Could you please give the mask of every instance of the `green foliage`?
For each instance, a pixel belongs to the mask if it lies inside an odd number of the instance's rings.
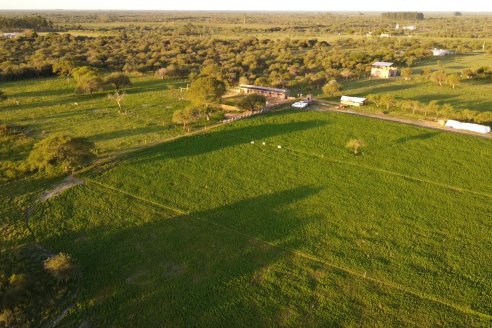
[[[430,80],[436,83],[440,86],[444,85],[448,77],[445,71],[441,70],[433,72],[430,76]]]
[[[249,110],[253,112],[258,111],[264,108],[267,100],[265,96],[260,95],[256,94],[251,94],[244,97],[239,101],[238,106],[241,109],[245,110]]]
[[[196,79],[191,85],[187,93],[187,97],[191,102],[195,106],[204,106],[206,107],[212,104],[221,102],[221,97],[226,91],[224,83],[212,77],[204,76]]]
[[[61,169],[66,172],[76,169],[88,164],[95,158],[94,152],[94,143],[91,142],[83,138],[74,138],[58,133],[60,134],[54,134],[46,138],[35,144],[33,149],[29,155],[28,161],[33,170],[45,171],[49,174]]]
[[[13,17],[0,17],[0,29],[17,30],[29,29],[33,29],[39,31],[47,31],[52,30],[54,26],[52,22],[44,17],[37,15],[29,15],[31,16]]]
[[[342,90],[342,89],[339,83],[335,80],[330,80],[328,83],[323,86],[322,90],[324,95],[332,97],[340,94],[340,90]]]
[[[52,67],[53,73],[54,73],[61,77],[68,77],[72,76],[72,72],[75,68],[76,66],[74,62],[66,60],[59,60],[54,63]]]
[[[183,126],[183,130],[189,131],[190,130],[189,125],[194,122],[198,120],[199,116],[199,110],[193,107],[187,107],[187,108],[180,110],[175,111],[173,114],[172,118],[172,122],[176,124],[182,124]]]
[[[113,73],[109,75],[104,77],[103,82],[103,83],[107,85],[111,85],[116,91],[118,91],[122,88],[131,86],[131,82],[129,77],[125,74],[121,73]]]
[[[460,84],[460,77],[456,74],[451,74],[447,76],[446,83],[452,87],[453,89]]]
[[[406,80],[411,80],[413,72],[414,71],[410,68],[402,68],[400,73],[402,77]]]

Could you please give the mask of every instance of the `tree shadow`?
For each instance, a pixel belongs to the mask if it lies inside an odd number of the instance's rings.
[[[288,134],[294,132],[311,129],[328,124],[326,121],[319,121],[311,120],[307,121],[280,123],[272,123],[229,129],[224,129],[207,133],[192,136],[192,140],[188,137],[183,137],[171,142],[168,142],[128,154],[124,159],[128,159],[136,162],[145,163],[163,160],[194,156],[216,151],[242,144],[260,140],[276,136]]]
[[[159,126],[153,125],[155,126],[149,126],[137,128],[129,129],[122,130],[112,131],[96,134],[89,138],[95,142],[105,141],[108,140],[121,138],[151,133],[156,133],[163,132],[169,129],[169,127]]]
[[[81,292],[77,301],[81,306],[78,313],[72,313],[68,320],[81,321],[92,317],[96,326],[154,326],[158,323],[171,326],[194,326],[198,321],[206,325],[226,325],[232,321],[238,326],[258,325],[279,320],[276,311],[281,307],[292,307],[286,299],[267,305],[256,303],[256,297],[262,297],[269,282],[265,281],[263,275],[274,263],[290,258],[293,254],[262,241],[294,247],[291,236],[297,235],[312,218],[307,218],[293,207],[287,206],[319,192],[319,188],[304,186],[271,194],[260,195],[215,208],[194,212],[189,215],[176,215],[154,205],[148,204],[154,211],[149,222],[142,222],[139,211],[125,212],[125,218],[120,218],[118,210],[103,205],[96,219],[98,228],[93,227],[97,224],[80,226],[79,215],[87,219],[88,209],[65,202],[61,213],[57,217],[64,221],[62,229],[58,222],[50,222],[59,236],[48,239],[44,242],[72,255],[82,272]],[[118,218],[132,222],[131,226],[119,228]],[[340,319],[333,318],[326,324],[337,324]],[[102,197],[111,202],[110,196],[103,192]],[[136,200],[127,198],[128,207]],[[258,206],[265,209],[258,217]]]
[[[92,95],[75,95],[75,94],[56,99],[55,100],[37,101],[33,100],[25,103],[21,101],[19,105],[11,105],[7,106],[0,110],[3,112],[9,112],[25,110],[34,109],[41,109],[45,107],[65,106],[70,105],[74,108],[79,108],[82,103],[103,98],[107,96],[107,93],[100,92],[102,93],[96,93]]]
[[[403,137],[398,139],[395,141],[397,144],[401,144],[416,140],[425,140],[433,138],[433,137],[438,135],[439,134],[434,132],[430,132],[428,133],[424,133],[416,135],[408,136]]]

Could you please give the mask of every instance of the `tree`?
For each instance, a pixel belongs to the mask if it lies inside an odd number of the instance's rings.
[[[250,83],[248,78],[244,76],[241,76],[239,79],[239,85],[249,85]]]
[[[346,68],[339,74],[347,80],[351,77],[353,76],[353,74],[352,70],[351,70],[347,68]]]
[[[63,282],[69,280],[73,274],[74,268],[72,261],[69,255],[64,253],[60,253],[50,257],[44,261],[44,269],[50,273],[58,282]]]
[[[352,139],[348,141],[345,147],[351,152],[353,152],[354,155],[361,155],[363,154],[362,149],[366,146],[364,141],[363,141],[359,139]]]
[[[164,79],[168,74],[168,70],[165,68],[161,68],[159,69],[155,72],[155,76],[160,79]]]
[[[117,104],[120,111],[121,111],[122,107],[122,102],[126,99],[127,95],[124,91],[120,93],[118,90],[113,94],[108,94],[108,99],[110,100],[114,100]]]
[[[0,91],[0,101],[3,101],[7,99],[8,98],[6,94],[1,90]]]
[[[389,110],[391,106],[395,104],[395,99],[392,95],[386,94],[385,94],[381,96],[381,101],[380,99],[381,105],[387,106],[386,107],[386,109]]]
[[[98,91],[102,89],[104,84],[102,80],[99,76],[95,76],[88,74],[79,78],[77,83],[76,92],[77,93],[88,93],[92,95],[95,91]]]
[[[469,68],[467,68],[462,71],[462,77],[463,77],[467,79],[472,79],[476,76],[476,72],[473,70]]]
[[[83,138],[73,138],[69,136],[61,134],[54,134],[36,143],[34,146],[28,157],[28,162],[32,170],[43,170],[49,173],[57,172],[57,169],[61,168],[66,172],[83,166],[91,162],[95,158],[94,151],[93,153],[95,147],[93,143]]]
[[[172,121],[176,124],[182,124],[183,126],[183,130],[189,131],[190,130],[188,126],[191,123],[197,120],[199,113],[195,108],[191,107],[188,107],[182,110],[178,110],[173,113]]]
[[[442,70],[434,72],[433,72],[430,77],[431,81],[432,81],[439,84],[439,86],[441,86],[446,82],[447,78],[447,74]]]
[[[413,69],[406,67],[408,68],[405,68],[401,69],[401,75],[404,79],[405,80],[411,80],[413,71],[411,70]]]
[[[204,76],[196,79],[191,85],[189,89],[187,94],[188,98],[194,106],[203,106],[208,107],[212,103],[220,103],[222,95],[226,92],[224,83],[212,77]]]
[[[452,86],[453,89],[460,84],[460,77],[456,74],[449,74],[451,75],[447,76],[446,83],[451,86]]]
[[[421,75],[426,79],[430,79],[432,72],[433,71],[429,68],[424,68],[422,71]]]
[[[90,76],[94,76],[98,75],[98,70],[92,67],[88,66],[82,66],[80,67],[79,67],[72,69],[71,74],[73,78],[77,81],[82,77],[85,76],[89,75]]]
[[[339,83],[335,80],[330,80],[328,83],[323,86],[322,90],[324,95],[330,96],[334,96],[340,93],[341,87]]]
[[[239,103],[239,108],[246,110],[250,110],[253,112],[260,110],[265,107],[266,102],[267,100],[265,96],[254,94],[250,94],[241,99]]]
[[[407,103],[408,105],[407,109],[408,107],[411,110],[413,115],[422,108],[422,104],[418,101],[416,100],[412,100]]]
[[[382,103],[382,96],[378,94],[370,94],[367,96],[367,100],[375,105],[376,105],[377,109]]]
[[[53,73],[57,74],[58,76],[67,78],[71,76],[72,72],[75,68],[75,64],[71,61],[65,60],[59,60],[53,64],[52,69]]]
[[[111,74],[104,78],[104,84],[113,86],[117,92],[123,87],[127,87],[131,85],[131,82],[129,77],[125,74],[116,72]]]
[[[437,101],[435,100],[433,100],[429,102],[425,108],[424,116],[427,116],[427,112],[435,112],[436,116],[437,119],[439,115],[439,112],[440,108]]]

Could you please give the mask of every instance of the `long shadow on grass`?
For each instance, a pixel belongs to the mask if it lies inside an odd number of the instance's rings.
[[[425,140],[430,139],[439,134],[439,133],[432,132],[430,133],[424,133],[416,135],[406,136],[405,136],[396,140],[395,143],[397,144],[401,144],[412,141],[417,140]]]
[[[99,206],[96,217],[92,221],[101,228],[90,228],[86,225],[80,225],[79,216],[87,221],[88,208],[80,207],[80,202],[51,207],[64,211],[58,217],[65,227],[61,228],[59,222],[52,222],[54,231],[61,231],[61,237],[45,241],[61,251],[68,251],[79,264],[83,274],[82,287],[79,302],[83,311],[71,319],[78,322],[91,317],[95,326],[143,327],[166,326],[229,326],[272,326],[278,325],[280,312],[287,310],[299,312],[300,317],[311,315],[311,307],[305,306],[303,310],[292,304],[289,294],[274,288],[290,284],[289,274],[277,279],[267,278],[269,270],[278,262],[292,258],[291,254],[258,240],[285,245],[294,236],[300,233],[311,220],[300,213],[291,205],[318,192],[316,188],[305,186],[273,194],[261,195],[213,209],[165,218],[170,214],[161,208],[149,205],[145,212],[155,211],[148,223],[141,222],[141,209],[131,210],[143,204],[119,193],[117,199],[128,207],[123,213],[110,205],[117,201],[104,190],[98,202],[84,207]],[[334,316],[322,326],[339,326],[342,318]],[[132,222],[130,227],[118,229],[121,224],[120,220]],[[329,320],[320,317],[318,321]]]
[[[157,133],[165,131],[169,129],[168,127],[158,126],[146,126],[148,127],[143,127],[131,129],[120,130],[101,133],[95,135],[91,137],[91,140],[97,142],[114,139],[133,136],[144,134],[153,133]]]
[[[174,141],[158,145],[129,155],[133,162],[147,163],[162,160],[194,156],[216,151],[242,144],[248,144],[253,140],[259,142],[264,139],[319,127],[327,124],[327,121],[321,121],[312,120],[306,121],[273,124],[270,123],[231,129],[226,129],[179,139]]]
[[[24,110],[35,109],[41,109],[42,107],[71,106],[70,108],[67,107],[63,110],[69,110],[72,108],[77,108],[76,106],[80,105],[85,102],[102,99],[107,96],[107,93],[97,93],[99,94],[87,95],[75,95],[75,94],[58,98],[53,99],[55,100],[41,100],[43,101],[30,100],[29,102],[25,102],[21,100],[19,105],[14,105],[4,106],[4,108],[0,107],[0,111],[4,112],[8,112]]]

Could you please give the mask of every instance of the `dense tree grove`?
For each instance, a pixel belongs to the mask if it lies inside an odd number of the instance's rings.
[[[386,13],[382,13],[382,18],[392,20],[414,20],[419,21],[424,20],[424,14],[420,12],[384,12]]]
[[[294,87],[301,85],[318,90],[330,80],[339,78],[346,79],[367,76],[371,63],[377,60],[391,61],[404,65],[429,56],[429,51],[434,45],[466,52],[481,46],[481,42],[452,40],[442,44],[416,39],[342,39],[329,43],[312,39],[303,40],[289,39],[278,40],[247,38],[226,40],[176,37],[168,37],[152,32],[102,37],[77,37],[66,34],[61,35],[53,33],[43,36],[24,37],[0,41],[0,80],[9,80],[58,75],[62,76],[77,75],[75,71],[83,67],[105,71],[144,72],[155,72],[159,78],[182,76],[194,78],[207,68],[228,86],[237,85],[240,79],[281,87]],[[79,81],[79,91],[89,93],[99,89],[101,82],[94,73],[90,79],[86,77]]]
[[[49,20],[44,17],[37,15],[32,16],[16,17],[0,17],[0,29],[3,29],[11,31],[27,29],[33,29],[37,31],[50,31],[54,29],[54,25],[52,21]]]

